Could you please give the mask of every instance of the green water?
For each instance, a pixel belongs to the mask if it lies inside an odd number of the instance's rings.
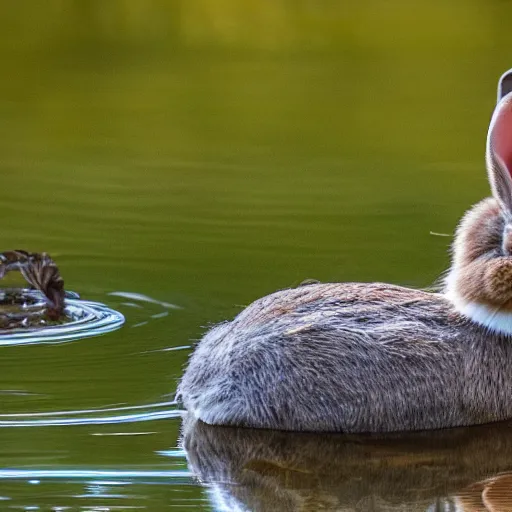
[[[191,347],[208,325],[230,317],[255,298],[312,277],[322,281],[379,280],[414,286],[429,286],[447,266],[450,238],[430,233],[451,234],[463,210],[489,192],[483,164],[484,143],[498,76],[512,65],[508,35],[512,6],[506,2],[475,0],[355,2],[272,0],[147,0],[51,0],[47,2],[4,2],[0,23],[0,178],[1,251],[15,248],[49,252],[58,264],[68,289],[122,311],[127,324],[116,333],[64,344],[0,348],[0,422],[47,418],[28,414],[79,411],[144,405],[156,412],[158,403],[170,401]],[[1,507],[86,510],[129,510],[131,506],[149,510],[213,510],[208,493],[189,475],[183,452],[175,452],[180,419],[56,426],[10,426],[0,429],[0,469],[68,471],[51,477],[0,479]],[[150,471],[138,478],[120,475],[112,486],[73,474],[77,471]],[[129,292],[151,297],[155,303],[118,297],[112,292]]]

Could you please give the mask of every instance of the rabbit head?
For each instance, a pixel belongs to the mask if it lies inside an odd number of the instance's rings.
[[[465,214],[457,230],[453,247],[453,256],[452,265],[445,282],[445,293],[458,311],[478,324],[486,326],[491,331],[512,335],[512,92],[500,99],[493,114],[488,133],[486,149],[486,164],[492,196],[477,204]]]

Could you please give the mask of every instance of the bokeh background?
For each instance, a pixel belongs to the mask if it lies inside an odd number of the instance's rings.
[[[464,209],[488,193],[483,157],[487,127],[495,101],[498,76],[512,65],[509,36],[512,3],[501,0],[357,0],[51,0],[2,3],[0,21],[0,208],[2,248],[49,252],[58,263],[69,289],[123,311],[127,325],[116,333],[63,345],[1,348],[0,409],[10,415],[156,403],[171,398],[191,346],[208,325],[230,317],[255,298],[313,277],[322,281],[379,280],[420,287],[430,286],[448,265],[451,235]],[[179,420],[123,425],[123,432],[144,430],[145,435],[116,437],[119,425],[0,429],[4,448],[2,467],[184,467],[184,458],[163,459],[157,452],[176,445]],[[154,510],[210,507],[201,488],[178,481],[173,489],[151,486],[139,488],[140,506]],[[58,481],[45,491],[18,480],[0,489],[0,493],[10,496],[16,505],[74,503],[76,492]],[[140,301],[130,306],[112,292],[139,293],[181,309]],[[119,503],[135,503],[117,489]],[[87,494],[80,503],[101,505]]]

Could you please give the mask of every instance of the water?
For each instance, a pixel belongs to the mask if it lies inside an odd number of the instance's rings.
[[[66,292],[65,318],[60,323],[50,324],[45,320],[47,301],[45,296],[40,291],[25,289],[15,289],[15,304],[7,306],[3,304],[4,311],[8,307],[16,312],[16,323],[0,330],[0,346],[5,346],[50,343],[60,343],[105,334],[120,328],[125,322],[124,315],[100,303],[82,300],[78,295],[71,292]],[[0,303],[8,297],[8,293],[0,293]],[[30,324],[29,317],[33,318],[32,323],[36,325]],[[18,318],[22,318],[21,322]]]
[[[450,238],[430,233],[451,234],[463,210],[489,192],[483,165],[484,141],[499,75],[511,66],[508,36],[512,8],[507,2],[474,0],[364,2],[298,1],[217,1],[53,0],[4,5],[1,19],[0,146],[2,250],[17,248],[49,252],[58,264],[68,289],[121,313],[126,321],[121,329],[99,336],[63,343],[2,346],[0,386],[0,496],[4,510],[219,510],[228,503],[263,510],[273,491],[289,486],[295,510],[416,510],[473,509],[459,497],[490,495],[500,486],[486,481],[508,468],[508,430],[468,432],[459,453],[451,437],[443,441],[442,459],[433,457],[431,443],[387,446],[404,456],[378,458],[372,445],[353,454],[359,466],[335,464],[330,481],[318,468],[322,454],[339,453],[338,441],[327,439],[324,451],[308,440],[313,459],[292,439],[288,453],[261,453],[265,460],[248,465],[255,478],[243,494],[236,466],[229,469],[232,487],[206,480],[204,487],[192,476],[177,442],[181,419],[172,396],[191,347],[208,325],[230,317],[257,297],[312,277],[322,281],[375,280],[428,287],[447,266]],[[481,470],[469,471],[482,460],[470,457],[472,438],[490,460]],[[342,471],[352,471],[360,486],[343,485]],[[394,463],[403,470],[388,477],[381,466]],[[217,452],[221,469],[231,455]],[[268,486],[261,487],[261,475],[268,475]],[[299,457],[290,471],[291,453]],[[251,489],[261,498],[259,509]]]

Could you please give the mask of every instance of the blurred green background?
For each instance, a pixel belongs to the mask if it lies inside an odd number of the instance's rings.
[[[2,3],[0,23],[0,152],[2,248],[49,252],[58,263],[68,288],[123,311],[128,324],[116,333],[63,345],[1,348],[0,408],[4,414],[75,410],[121,404],[148,404],[169,399],[190,350],[162,350],[191,345],[209,324],[230,317],[255,298],[312,277],[323,281],[380,280],[420,287],[431,285],[447,266],[450,237],[432,236],[431,232],[451,234],[465,208],[488,193],[483,157],[486,131],[495,100],[498,76],[512,65],[508,36],[512,3],[500,0],[359,1],[301,0],[52,0]],[[142,425],[150,434],[139,437],[91,436],[120,426],[4,429],[4,467],[98,467],[174,465],[155,453],[176,444],[179,420]],[[155,486],[140,489],[142,507],[181,510],[191,499],[199,511],[202,490],[189,487],[156,495]],[[42,499],[41,487],[17,485],[10,490],[18,503],[58,504],[52,496],[72,496],[63,483]],[[135,292],[182,307],[163,318],[154,318],[166,308],[144,302],[129,306],[109,292]],[[122,426],[138,431],[141,425]]]

